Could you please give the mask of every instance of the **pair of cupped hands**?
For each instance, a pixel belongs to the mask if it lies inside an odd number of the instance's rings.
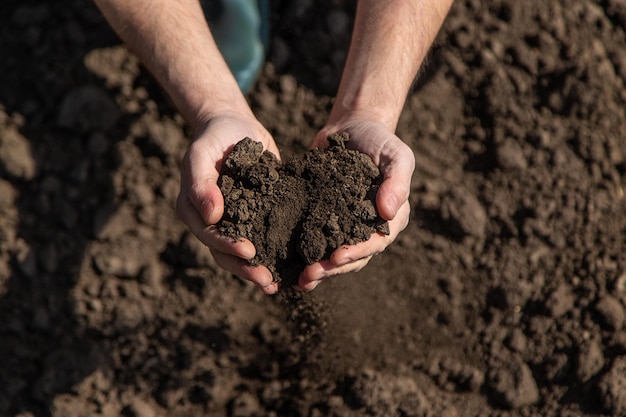
[[[255,246],[248,240],[232,240],[221,235],[215,226],[224,214],[224,199],[217,184],[223,161],[238,141],[245,137],[249,137],[263,144],[264,148],[279,157],[280,153],[271,135],[253,115],[230,112],[213,115],[196,129],[197,133],[184,158],[181,169],[181,187],[177,202],[177,212],[193,234],[210,249],[217,264],[232,273],[257,285],[268,295],[278,292],[278,283],[274,281],[271,272],[264,266],[251,266],[247,261],[255,256]],[[348,132],[351,138],[346,146],[369,155],[380,170],[384,178],[375,198],[379,216],[389,221],[390,235],[374,233],[369,240],[353,245],[345,245],[335,250],[328,259],[306,266],[300,276],[296,288],[305,291],[311,291],[325,278],[336,275],[361,270],[375,254],[382,252],[408,224],[410,210],[408,201],[412,174],[414,169],[414,156],[412,150],[394,134],[390,128],[384,124],[373,120],[369,115],[349,114],[327,124],[314,138],[311,148],[327,146],[327,135],[337,132]]]

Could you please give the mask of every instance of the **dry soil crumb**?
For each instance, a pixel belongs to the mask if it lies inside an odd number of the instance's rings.
[[[225,200],[225,213],[219,225],[220,232],[229,237],[250,239],[258,251],[250,263],[264,265],[270,269],[276,281],[296,282],[298,276],[305,266],[328,258],[333,251],[344,244],[354,244],[367,240],[374,232],[389,233],[387,222],[378,216],[375,204],[376,192],[382,180],[379,170],[369,156],[354,150],[346,149],[345,144],[349,139],[347,132],[328,136],[330,147],[312,150],[282,166],[273,153],[264,150],[261,143],[245,138],[237,144],[225,161],[219,184]]]

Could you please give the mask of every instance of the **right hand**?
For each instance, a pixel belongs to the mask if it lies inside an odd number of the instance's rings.
[[[224,112],[211,117],[208,122],[203,123],[185,156],[181,168],[181,186],[176,205],[178,214],[197,238],[209,248],[217,264],[221,267],[240,277],[256,284],[267,294],[277,293],[278,285],[273,279],[271,272],[264,266],[252,266],[245,260],[255,257],[256,251],[251,241],[243,239],[234,241],[221,235],[215,225],[222,218],[224,211],[224,199],[217,183],[223,161],[236,143],[245,137],[261,142],[265,149],[279,157],[279,151],[271,135],[253,116],[230,112]]]

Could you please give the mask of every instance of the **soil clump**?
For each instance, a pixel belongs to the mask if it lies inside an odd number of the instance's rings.
[[[355,244],[369,239],[372,234],[377,232],[389,234],[388,223],[378,215],[376,208],[376,193],[383,177],[370,157],[358,151],[347,149],[345,143],[350,140],[348,133],[344,132],[328,136],[329,147],[313,149],[300,157],[295,157],[285,165],[281,165],[275,155],[268,151],[264,151],[261,143],[248,138],[241,140],[225,160],[219,183],[225,202],[225,213],[218,226],[221,233],[235,239],[246,238],[253,242],[257,250],[255,257],[249,261],[253,265],[265,265],[272,273],[275,280],[291,284],[297,283],[298,276],[306,266],[329,258],[334,250],[345,244]]]

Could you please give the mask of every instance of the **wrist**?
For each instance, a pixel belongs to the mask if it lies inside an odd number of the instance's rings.
[[[209,97],[198,100],[198,104],[195,108],[191,109],[185,117],[194,132],[202,129],[213,120],[218,118],[225,117],[240,119],[245,119],[256,120],[256,119],[245,98],[238,87],[228,95],[223,95],[220,97]]]
[[[166,75],[164,85],[173,100],[176,107],[195,132],[211,120],[223,114],[238,115],[242,117],[253,117],[252,112],[246,99],[239,87],[236,80],[218,53],[210,54],[206,53],[204,59],[196,59],[196,65],[184,72],[170,73]],[[204,75],[213,73],[211,77]]]
[[[382,125],[391,132],[395,132],[396,127],[399,116],[399,112],[394,112],[391,107],[380,107],[373,105],[367,105],[367,103],[362,103],[355,105],[350,105],[337,101],[334,105],[331,111],[326,127],[334,127],[339,130],[344,126],[349,126],[358,121],[366,121]]]

